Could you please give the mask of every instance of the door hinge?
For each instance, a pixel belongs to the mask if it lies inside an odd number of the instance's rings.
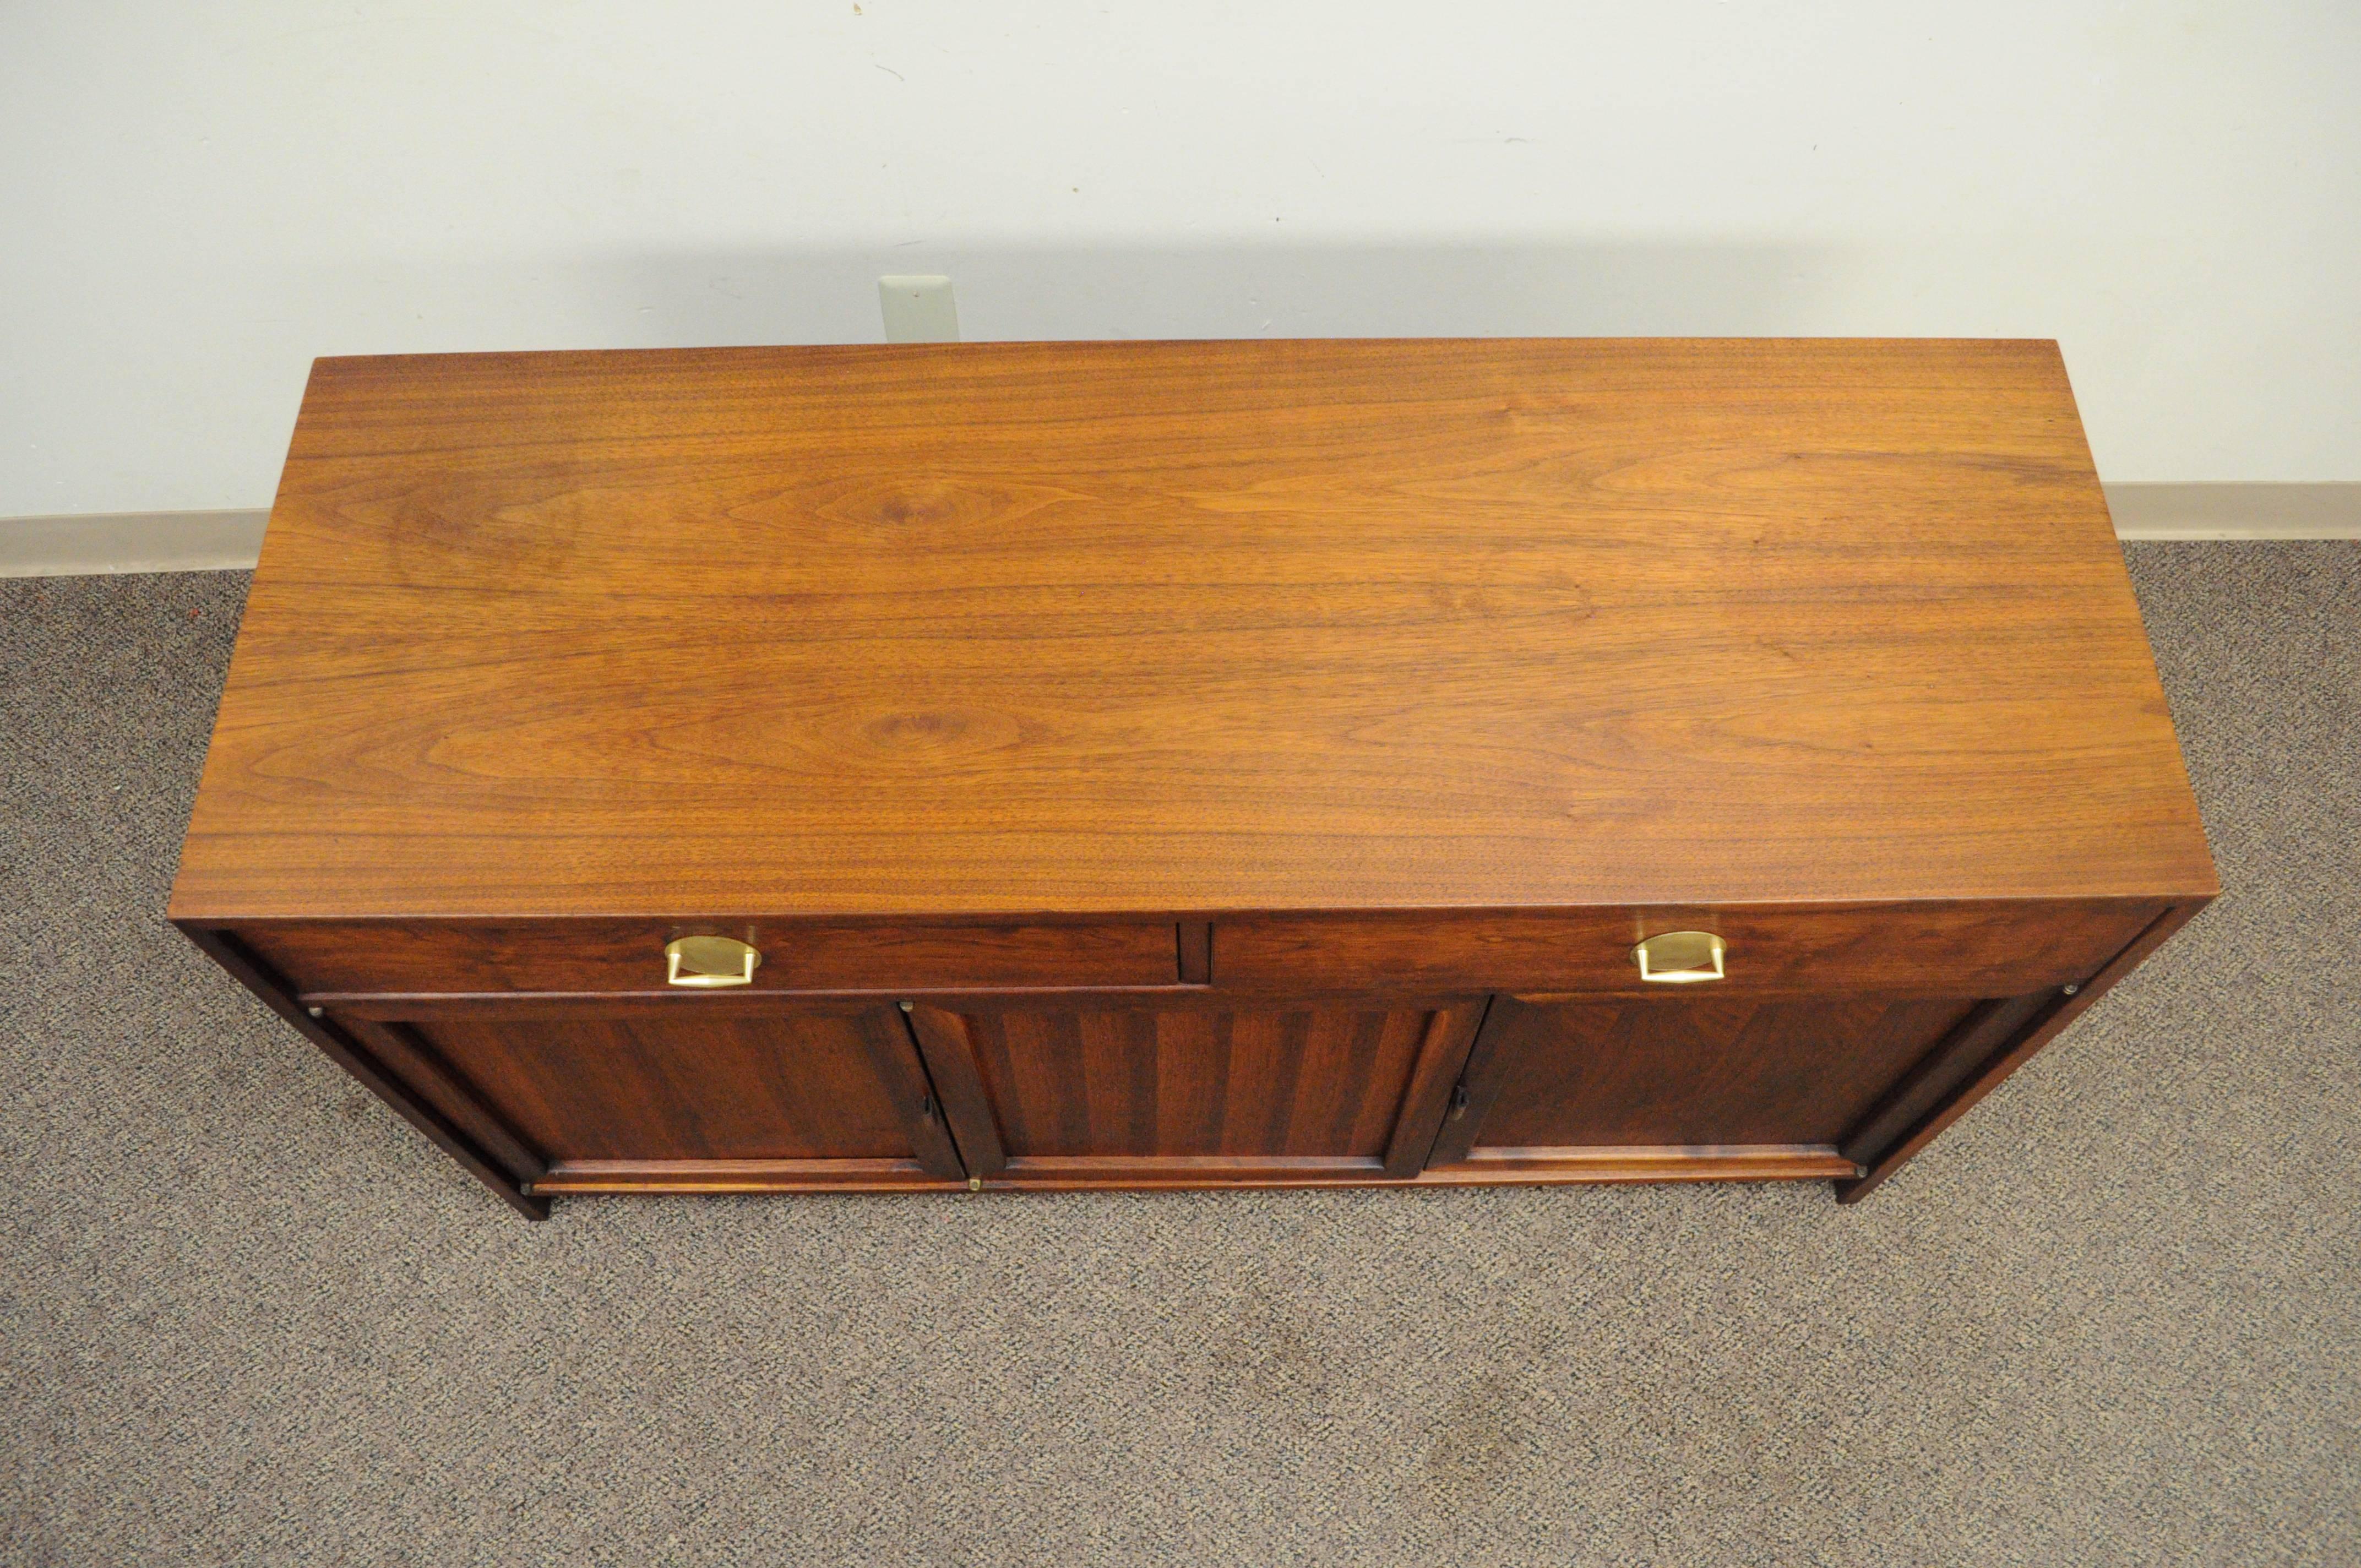
[[[1469,1095],[1466,1086],[1462,1082],[1454,1086],[1450,1100],[1449,1120],[1456,1121],[1465,1115],[1469,1103]]]

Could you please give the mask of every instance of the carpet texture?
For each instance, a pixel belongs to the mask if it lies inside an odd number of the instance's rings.
[[[0,583],[6,684],[0,1117],[8,1189],[0,1276],[0,1557],[12,1563],[2244,1563],[2361,1561],[2361,546],[2329,543],[2135,546],[2134,568],[2228,892],[2190,929],[1862,1208],[1838,1209],[1824,1185],[1139,1195],[572,1201],[543,1226],[520,1221],[187,947],[160,916],[246,579],[234,574]]]

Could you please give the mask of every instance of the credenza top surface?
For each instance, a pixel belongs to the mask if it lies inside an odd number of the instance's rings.
[[[249,597],[173,896],[182,919],[598,915],[948,916],[2205,895],[2214,878],[2150,652],[2055,345],[1961,340],[1412,340],[847,346],[333,358],[314,366]]]

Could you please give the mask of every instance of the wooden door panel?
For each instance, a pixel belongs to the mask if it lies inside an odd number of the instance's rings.
[[[1412,1176],[1422,1162],[1482,1009],[1478,1003],[1451,1005],[1361,1006],[1087,1005],[916,1009],[912,1018],[972,1169],[1001,1169],[1011,1181],[1069,1185],[1170,1180],[1202,1183]]]
[[[1426,1020],[1417,1013],[1302,1013],[1134,1012],[987,1015],[977,1022],[980,1065],[1010,1147],[1038,1155],[1376,1155],[1382,1150]]]
[[[533,1176],[534,1191],[924,1184],[965,1179],[905,1025],[893,1010],[625,1017],[515,1015],[494,1003],[478,1011],[405,1021],[347,1021],[419,1091],[463,1125],[495,1128],[491,1140],[522,1147],[545,1168]]]
[[[1969,997],[1835,997],[1772,1000],[1679,994],[1596,1002],[1499,1000],[1466,1070],[1465,1112],[1444,1126],[1433,1153],[1438,1167],[1510,1165],[1538,1170],[1554,1164],[1609,1163],[1663,1176],[1694,1164],[1700,1175],[1725,1174],[1719,1165],[1790,1166],[1794,1175],[1853,1174],[1837,1146],[1907,1075],[1977,1012],[1979,1003]]]
[[[1815,1001],[1782,1003],[1649,999],[1619,1005],[1544,1008],[1514,1061],[1484,1131],[1487,1143],[1521,1146],[1833,1143],[1859,1113],[1971,1005],[1966,1000]]]

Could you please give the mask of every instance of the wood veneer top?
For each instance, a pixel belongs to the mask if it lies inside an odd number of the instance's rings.
[[[314,366],[250,595],[173,896],[179,918],[607,914],[942,916],[2209,894],[2215,881],[2147,644],[2055,345],[2023,341],[1413,340],[859,346],[336,358]]]

